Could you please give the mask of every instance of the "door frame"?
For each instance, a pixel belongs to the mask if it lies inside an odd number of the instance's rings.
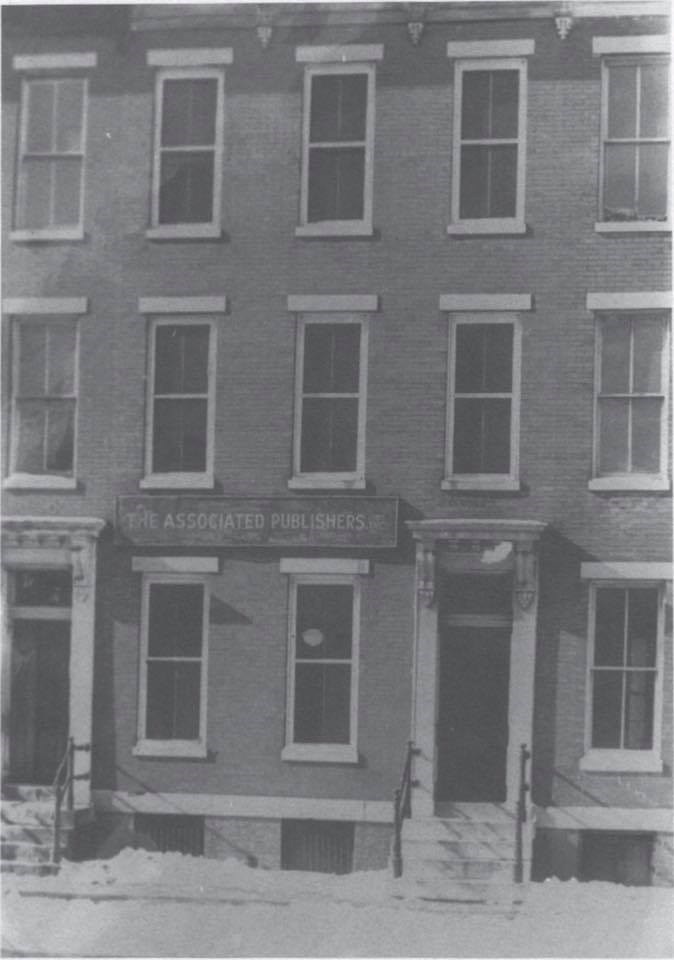
[[[69,678],[69,734],[77,746],[74,757],[74,796],[76,807],[89,806],[91,799],[91,762],[96,564],[97,539],[106,522],[100,518],[6,517],[2,519],[2,605],[4,617],[2,647],[2,733],[3,777],[9,774],[4,765],[9,763],[10,745],[12,630],[10,606],[10,578],[16,569],[72,569],[72,588]]]
[[[436,570],[441,552],[444,564],[458,572],[476,572],[483,564],[486,569],[495,556],[501,557],[502,568],[513,570],[513,612],[510,654],[508,723],[509,731],[506,761],[506,808],[516,810],[519,787],[520,745],[532,747],[538,584],[538,542],[547,524],[532,520],[452,519],[407,521],[416,544],[415,607],[415,629],[411,737],[417,749],[413,774],[415,785],[412,801],[412,818],[432,817],[435,813],[435,783],[437,771],[436,727],[439,696],[439,625]]]

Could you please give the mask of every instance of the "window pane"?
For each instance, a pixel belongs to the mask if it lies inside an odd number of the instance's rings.
[[[353,613],[353,587],[349,585],[337,585],[300,584],[297,588],[297,628],[296,655],[297,659],[329,658],[342,659],[350,659],[352,650]]]
[[[210,223],[213,219],[213,181],[214,159],[213,152],[188,152],[172,151],[162,153],[161,164],[159,202],[159,220],[160,224],[185,223]]]
[[[645,138],[656,137],[667,137],[669,133],[669,105],[668,101],[669,83],[669,69],[667,64],[663,63],[644,64],[641,68],[641,97],[640,136]]]
[[[49,395],[56,396],[71,395],[74,391],[74,368],[76,348],[76,327],[74,323],[59,323],[51,320],[47,329],[49,341],[49,362],[47,391]]]
[[[627,472],[629,468],[628,443],[629,400],[600,399],[599,404],[599,473],[606,474]]]
[[[662,388],[661,374],[664,325],[661,319],[654,317],[636,321],[633,323],[634,345],[633,390],[638,393],[660,392]]]
[[[147,666],[147,693],[146,738],[151,739],[169,740],[174,739],[194,740],[199,738],[199,723],[201,666],[197,663],[185,663],[150,661]]]
[[[628,616],[628,641],[627,662],[630,666],[647,667],[655,667],[656,661],[657,625],[658,613],[658,590],[651,588],[631,588],[628,592],[629,597]]]
[[[490,72],[479,70],[463,72],[462,77],[461,138],[465,140],[470,139],[483,139],[489,137],[491,128],[490,117]]]
[[[312,148],[309,153],[308,222],[317,222],[325,220],[361,220],[364,214],[364,186],[365,148]]]
[[[163,87],[163,104],[161,138],[161,146],[184,146],[213,145],[215,141],[215,124],[217,97],[217,79],[165,80]]]
[[[605,148],[604,187],[604,217],[608,220],[634,220],[637,216],[635,196],[636,158],[637,147],[623,144],[608,144]]]
[[[456,398],[454,409],[453,473],[460,474],[507,474],[510,470],[510,400],[505,399],[491,400]]]
[[[457,393],[492,392],[509,392],[512,387],[512,349],[513,329],[510,324],[459,324],[456,329],[456,384],[455,389]]]
[[[497,146],[489,148],[490,164],[490,190],[489,217],[513,217],[516,213],[517,179],[517,145],[510,146]]]
[[[167,325],[158,325],[155,332],[155,393],[162,394],[206,393],[208,389],[208,357],[210,329],[208,325],[191,325],[187,326]]]
[[[596,748],[620,748],[621,730],[621,710],[623,675],[622,671],[593,671],[592,735],[592,746]]]
[[[305,327],[304,346],[303,393],[357,393],[359,388],[360,332],[360,324],[310,324]]]
[[[595,638],[594,665],[599,666],[622,666],[624,662],[625,624],[625,593],[623,589],[602,588],[596,591]]]
[[[348,75],[321,75],[312,77],[311,94],[310,140],[313,143],[347,141],[364,141],[366,134],[367,89],[368,78],[366,74],[352,74]]]
[[[202,657],[203,599],[203,586],[199,584],[166,584],[154,583],[150,585],[150,596],[148,639],[148,656],[153,657]]]
[[[650,749],[653,745],[653,710],[655,674],[651,672],[628,672],[626,676],[624,738],[624,747],[628,749]]]
[[[628,138],[635,137],[637,133],[636,126],[637,67],[633,65],[621,65],[609,67],[608,116],[608,138]]]
[[[351,669],[349,665],[304,664],[296,664],[295,685],[294,741],[298,743],[350,743],[350,699]]]
[[[20,571],[16,572],[14,603],[18,605],[33,606],[49,606],[70,607],[72,592],[72,579],[70,569],[65,570],[42,570]]]
[[[51,222],[51,182],[53,161],[27,159],[23,161],[22,172],[21,208],[19,212],[19,227],[27,229],[37,229],[49,226]]]
[[[45,395],[46,334],[46,328],[43,324],[29,323],[18,323],[15,328],[18,342],[18,381],[16,391],[17,396],[40,397]]]
[[[26,127],[26,152],[52,152],[53,126],[54,83],[50,81],[44,82],[35,81],[28,84],[28,111]]]
[[[153,472],[204,472],[206,467],[207,400],[186,400],[160,399],[154,402]]]
[[[61,159],[53,161],[54,193],[54,202],[53,225],[57,226],[76,225],[80,220],[81,179],[82,165],[81,158]]]
[[[629,373],[630,351],[630,321],[626,319],[610,319],[601,324],[601,393],[630,393],[630,377]]]
[[[56,152],[78,152],[82,150],[82,126],[84,95],[84,84],[82,80],[60,80],[57,90],[56,147]]]
[[[519,71],[514,70],[498,70],[492,72],[492,95],[491,138],[517,138],[518,132]]]
[[[39,474],[44,472],[45,406],[42,401],[21,401],[17,406],[16,471],[21,472]]]
[[[658,473],[660,469],[660,449],[662,401],[657,399],[639,399],[632,401],[632,462],[631,467],[633,471]]]
[[[339,399],[305,398],[302,406],[301,472],[352,472],[356,470],[357,462],[358,411],[358,399]]]
[[[49,403],[47,409],[47,438],[46,471],[71,474],[73,469],[75,401],[58,402]]]
[[[483,411],[484,437],[484,446],[482,468],[481,472],[488,474],[508,474],[510,470],[510,421],[511,401],[506,399],[484,401]]]
[[[510,217],[516,215],[517,171],[517,146],[473,146],[461,147],[460,217],[466,219],[492,217]]]
[[[642,144],[639,148],[639,215],[643,218],[653,218],[666,219],[667,213],[667,195],[669,152],[669,144]]]

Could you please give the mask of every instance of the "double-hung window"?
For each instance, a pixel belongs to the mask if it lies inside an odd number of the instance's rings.
[[[13,321],[12,417],[9,485],[75,487],[75,449],[78,382],[78,327],[76,318],[60,316],[46,318],[38,315],[22,317]]]
[[[215,326],[209,319],[158,318],[150,324],[150,341],[147,413],[146,474],[141,486],[190,487],[210,487],[213,482],[213,451]]]
[[[590,483],[591,488],[621,489],[662,488],[667,485],[667,386],[668,374],[667,319],[662,313],[639,310],[600,314],[597,321],[595,437],[594,479]]]
[[[302,168],[299,235],[342,234],[370,234],[372,230],[372,198],[373,176],[375,63],[364,61],[381,59],[382,47],[362,45],[353,45],[340,48],[297,48],[297,60],[305,62]],[[314,60],[340,60],[339,50],[344,50],[344,62],[310,62]]]
[[[224,72],[221,65],[233,62],[230,48],[197,48],[181,50],[151,50],[147,55],[149,65],[159,67],[156,75],[154,148],[150,237],[216,238],[221,235],[221,205],[224,127]]]
[[[517,489],[519,482],[518,450],[520,374],[520,327],[516,320],[496,316],[486,320],[478,314],[454,317],[450,323],[449,380],[448,390],[446,476],[443,487],[447,489]]]
[[[660,727],[665,586],[656,583],[607,581],[590,584],[589,662],[586,751],[580,766],[586,769],[661,770],[660,745]]]
[[[24,79],[22,89],[21,121],[18,166],[18,184],[14,238],[19,239],[79,239],[83,234],[83,208],[87,99],[88,82],[85,77],[33,77]]]
[[[364,486],[366,365],[367,361],[367,321],[347,315],[326,313],[301,318],[298,322],[296,402],[294,446],[294,474],[290,486],[356,487]]]
[[[670,161],[669,60],[666,56],[605,57],[602,66],[602,149],[600,209],[598,230],[612,224],[616,229],[625,224],[647,229],[649,225],[664,223],[669,220],[669,167]]]
[[[525,178],[526,144],[527,58],[481,58],[456,60],[454,75],[454,115],[450,233],[510,233],[525,232]],[[511,41],[525,51],[534,48],[526,42]],[[471,44],[448,45],[448,53],[453,54],[453,46],[463,49]]]
[[[138,738],[135,752],[142,755],[206,756],[206,702],[208,645],[209,588],[206,578],[176,574],[168,575],[146,574],[143,580]]]
[[[360,576],[328,572],[324,574],[296,573],[290,577],[290,599],[287,720],[284,759],[357,762],[358,675],[360,627]],[[292,572],[308,562],[287,560],[282,562],[282,572]],[[333,561],[335,566],[358,568],[363,561]]]

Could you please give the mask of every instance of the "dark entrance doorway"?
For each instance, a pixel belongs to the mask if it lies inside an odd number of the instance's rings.
[[[43,785],[51,784],[66,747],[69,727],[69,686],[70,620],[16,619],[14,623],[11,664],[12,673],[10,705],[10,777],[15,782]]]

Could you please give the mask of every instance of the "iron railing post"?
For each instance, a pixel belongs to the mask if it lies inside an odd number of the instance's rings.
[[[413,784],[412,777],[412,758],[415,751],[414,744],[410,739],[407,743],[406,755],[400,787],[394,793],[394,833],[392,855],[393,874],[396,879],[402,876],[403,865],[402,860],[402,831],[403,819],[411,817],[411,789]]]
[[[396,879],[402,876],[401,824],[400,817],[401,789],[396,789],[394,795],[394,834],[392,864],[393,868],[393,875]]]
[[[519,786],[517,804],[516,831],[516,856],[514,874],[514,883],[522,883],[524,878],[523,849],[523,826],[527,819],[526,802],[526,795],[530,788],[527,778],[527,763],[532,755],[525,744],[521,744],[520,749],[519,780]]]
[[[74,758],[75,748],[74,739],[70,736],[68,743],[67,781],[67,810],[72,813],[74,809]]]

